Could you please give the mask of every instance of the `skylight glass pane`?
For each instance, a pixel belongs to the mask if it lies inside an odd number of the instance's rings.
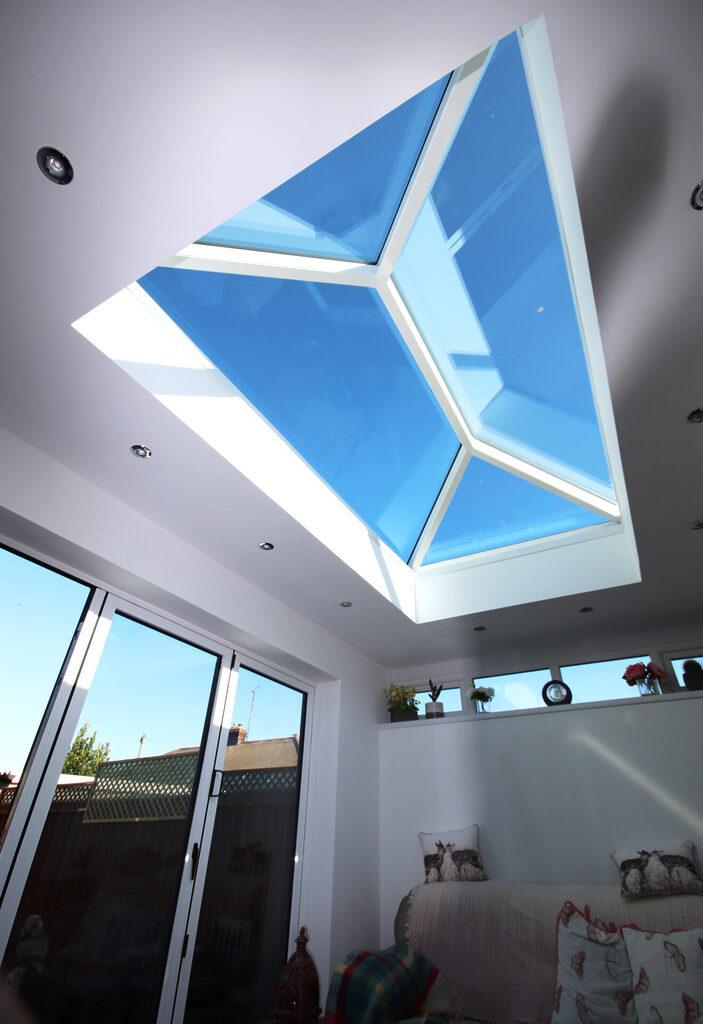
[[[200,240],[205,243],[316,256],[349,259],[372,263],[377,261],[449,79],[447,75],[383,117],[261,199],[229,219]]]
[[[516,33],[496,45],[392,275],[474,435],[607,497],[615,497],[594,404],[584,349],[551,190]]]
[[[156,268],[138,283],[376,534],[407,561],[458,450],[459,442],[374,289],[187,270]]]
[[[423,562],[428,564],[538,538],[542,538],[607,521],[596,514],[557,495],[478,458],[472,457]]]

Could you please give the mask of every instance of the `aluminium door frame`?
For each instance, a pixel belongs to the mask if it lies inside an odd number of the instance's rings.
[[[299,760],[300,770],[295,851],[293,862],[293,884],[289,923],[288,949],[299,931],[299,923],[305,829],[310,758],[306,752],[312,732],[312,716],[315,687],[301,679],[244,653],[236,652],[226,710],[218,746],[216,761],[208,794],[208,806],[202,836],[202,857],[199,857],[187,923],[187,934],[193,939],[186,944],[174,990],[172,1012],[167,1014],[163,998],[156,1024],[181,1024],[185,1012],[198,925],[207,873],[209,856],[216,815],[220,781],[215,775],[222,772],[227,745],[227,735],[238,685],[240,668],[250,669],[274,681],[290,687],[305,695],[305,716],[301,723],[304,738],[303,757]]]

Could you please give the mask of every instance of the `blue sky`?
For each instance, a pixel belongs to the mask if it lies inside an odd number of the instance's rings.
[[[144,735],[142,756],[156,756],[179,747],[199,745],[202,734],[216,665],[216,656],[117,614],[114,619],[96,674],[80,717],[101,743],[110,742],[110,760],[136,758]],[[0,684],[3,704],[0,720],[0,771],[9,771],[19,776],[90,588],[0,548]],[[245,669],[241,670],[232,720],[247,725],[255,692],[250,735],[251,740],[291,735],[299,731],[303,697],[299,692]]]

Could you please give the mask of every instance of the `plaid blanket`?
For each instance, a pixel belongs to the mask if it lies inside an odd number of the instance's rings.
[[[337,966],[332,976],[326,1005],[325,1024],[386,1024],[417,1017],[426,998],[438,975],[438,970],[424,957],[405,944],[398,944],[381,952],[353,951]],[[430,1024],[442,1024],[438,1018],[422,1016],[416,1018]]]

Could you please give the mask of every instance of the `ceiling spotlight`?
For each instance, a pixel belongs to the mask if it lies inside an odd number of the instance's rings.
[[[687,418],[688,422],[695,423],[699,423],[703,422],[703,408],[698,408],[693,410],[689,413]]]
[[[269,541],[264,541],[259,543],[259,548],[264,551],[270,551],[274,549],[274,544]]]
[[[703,530],[703,520],[697,520],[690,523],[690,529],[695,530]]]
[[[352,602],[350,601],[343,601],[339,602],[340,607],[344,608],[348,608],[352,606]]]
[[[74,175],[73,168],[67,157],[58,150],[52,147],[41,147],[36,153],[37,164],[44,175],[50,180],[58,184],[64,185],[70,183]]]
[[[703,210],[703,179],[695,187],[691,196],[690,202],[692,207],[697,210]]]
[[[143,459],[149,459],[152,455],[152,451],[148,446],[141,444],[133,444],[130,448],[130,450],[134,456]]]
[[[473,627],[473,630],[478,632],[483,631],[485,631],[486,627],[481,625],[480,625]]]
[[[580,614],[581,613],[589,613],[593,611],[594,610],[592,606],[585,606],[579,609]]]

